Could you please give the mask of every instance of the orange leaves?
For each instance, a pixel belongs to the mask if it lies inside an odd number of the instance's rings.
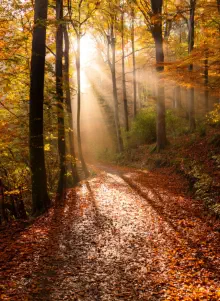
[[[191,301],[202,300],[217,301],[219,297],[218,251],[219,247],[219,234],[215,232],[218,223],[212,218],[203,216],[201,204],[184,196],[184,185],[179,177],[172,173],[168,168],[155,172],[144,172],[135,169],[101,165],[96,167],[97,176],[84,183],[75,190],[69,190],[66,202],[63,207],[59,207],[37,220],[28,228],[14,235],[15,229],[4,236],[0,242],[7,252],[3,274],[5,278],[4,287],[1,287],[4,300],[17,300],[21,295],[23,300],[29,300],[33,295],[36,300],[69,300],[94,300],[100,298],[115,301],[124,300],[128,301],[139,300],[185,300]],[[106,170],[100,174],[100,168]]]

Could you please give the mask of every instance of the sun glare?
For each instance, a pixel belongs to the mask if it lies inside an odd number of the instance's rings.
[[[94,66],[94,60],[96,56],[96,47],[95,43],[90,34],[86,34],[81,38],[80,43],[80,52],[81,72],[81,91],[82,93],[86,93],[87,89],[91,86],[89,82],[86,74],[89,67],[92,65]],[[77,43],[75,39],[73,41],[73,46],[76,52],[77,47]]]
[[[81,62],[82,68],[91,64],[92,64],[93,58],[95,54],[96,50],[95,49],[95,43],[91,36],[92,35],[86,34],[81,39]]]

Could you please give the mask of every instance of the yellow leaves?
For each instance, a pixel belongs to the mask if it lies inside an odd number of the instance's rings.
[[[55,137],[53,133],[51,134],[45,137],[47,138],[44,140],[57,140],[58,138],[56,135]]]
[[[44,150],[46,151],[50,151],[51,149],[51,145],[48,143],[44,145]]]
[[[8,196],[13,195],[19,195],[20,193],[21,192],[17,189],[9,191],[7,191],[5,193],[5,195],[10,195]]]
[[[0,120],[0,127],[5,127],[8,123],[7,122],[2,120],[1,122]]]
[[[220,104],[215,104],[214,109],[214,110],[210,112],[207,116],[207,122],[211,125],[219,125],[220,123]]]

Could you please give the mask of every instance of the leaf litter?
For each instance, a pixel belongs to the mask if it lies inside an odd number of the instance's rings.
[[[220,225],[219,220],[206,214],[206,210],[200,201],[186,197],[185,192],[186,183],[178,175],[172,174],[171,170],[165,168],[163,172],[151,172],[134,169],[100,165],[95,167],[98,175],[80,184],[77,188],[68,191],[66,200],[64,205],[51,210],[46,214],[38,219],[31,225],[19,226],[15,224],[14,229],[3,229],[0,234],[1,247],[0,252],[0,280],[0,300],[58,300],[93,301],[114,301],[125,300],[129,301],[162,300],[220,300],[220,262],[219,255],[220,237],[219,233]]]

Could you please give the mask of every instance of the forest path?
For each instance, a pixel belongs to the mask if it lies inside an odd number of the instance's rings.
[[[14,254],[2,269],[5,281],[1,283],[1,300],[61,300],[90,301],[151,300],[219,300],[220,296],[219,281],[220,275],[219,248],[220,244],[219,223],[213,218],[205,216],[205,212],[199,203],[189,198],[184,197],[184,184],[177,175],[168,174],[169,170],[164,170],[164,174],[157,172],[150,172],[112,166],[96,165],[97,176],[83,182],[74,190],[69,191],[65,205],[56,209],[52,209],[48,215],[40,218],[30,227],[18,236],[4,252]]]

